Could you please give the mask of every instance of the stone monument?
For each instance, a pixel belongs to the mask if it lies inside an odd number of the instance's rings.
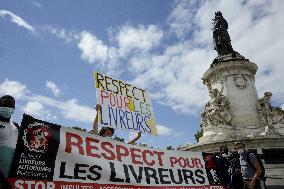
[[[217,51],[218,55],[213,61],[209,68],[204,74],[202,79],[204,83],[208,88],[210,99],[205,105],[204,109],[201,114],[201,128],[203,131],[203,135],[197,144],[190,145],[186,145],[180,150],[202,151],[209,152],[218,152],[221,145],[227,145],[232,149],[235,141],[241,140],[245,142],[248,148],[256,150],[258,154],[263,154],[264,151],[274,149],[282,150],[284,158],[284,112],[281,108],[272,106],[271,103],[272,92],[265,92],[263,97],[259,98],[257,92],[255,85],[255,75],[258,69],[257,65],[238,53],[233,49],[228,31],[228,23],[223,17],[221,12],[216,12],[213,21],[213,35],[214,49]],[[268,169],[267,174],[272,173],[277,175],[276,173],[284,175],[284,159],[281,163],[281,169]]]

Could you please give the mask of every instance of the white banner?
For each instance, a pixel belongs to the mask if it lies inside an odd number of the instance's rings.
[[[13,187],[17,189],[124,189],[132,189],[136,188],[145,189],[149,188],[174,189],[223,189],[223,187],[217,184],[218,180],[215,173],[216,164],[207,156],[200,152],[170,151],[143,147],[131,145],[68,128],[38,120],[25,115],[20,128],[20,132],[10,175],[10,181]]]

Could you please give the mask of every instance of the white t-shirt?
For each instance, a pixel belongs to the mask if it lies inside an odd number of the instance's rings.
[[[16,146],[18,135],[18,130],[16,126],[11,122],[13,121],[8,122],[4,122],[0,121],[0,147],[1,145],[6,146],[12,148],[16,148]]]

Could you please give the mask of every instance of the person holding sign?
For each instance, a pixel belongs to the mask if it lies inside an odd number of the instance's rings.
[[[93,133],[100,136],[105,137],[111,137],[113,136],[115,131],[114,132],[114,128],[108,127],[102,127],[102,128],[98,133],[98,115],[101,110],[101,106],[98,104],[97,103],[96,108],[97,113],[95,119],[93,123]],[[137,136],[132,140],[127,143],[129,144],[133,144],[133,145],[139,140],[141,136],[141,132],[139,132]]]

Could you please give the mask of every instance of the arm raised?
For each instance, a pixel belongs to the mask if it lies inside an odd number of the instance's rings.
[[[96,116],[93,123],[93,133],[96,135],[98,135],[98,119],[101,107],[98,103],[96,106]]]

